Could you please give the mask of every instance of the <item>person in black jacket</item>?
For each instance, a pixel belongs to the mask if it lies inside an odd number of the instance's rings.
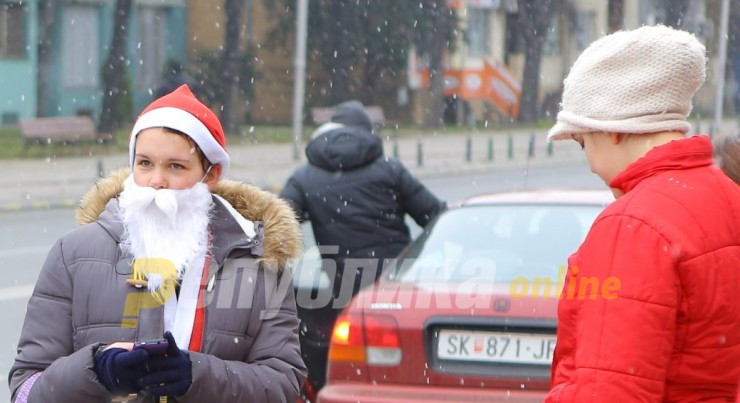
[[[324,263],[324,269],[333,283],[333,310],[331,320],[322,320],[324,329],[314,329],[321,335],[330,335],[334,317],[362,287],[372,284],[379,276],[385,264],[389,263],[411,240],[409,230],[403,219],[408,213],[420,226],[424,226],[447,206],[437,198],[405,168],[400,161],[383,155],[382,139],[373,133],[373,123],[360,101],[347,101],[337,106],[329,122],[319,127],[306,147],[306,154],[309,163],[299,168],[288,180],[280,196],[290,202],[301,220],[310,220]],[[323,382],[326,355],[322,354],[323,362],[318,370],[309,368],[313,380],[319,388]],[[317,327],[315,323],[304,321],[304,325]],[[311,362],[316,360],[307,358],[307,366]],[[331,269],[327,262],[336,264]]]

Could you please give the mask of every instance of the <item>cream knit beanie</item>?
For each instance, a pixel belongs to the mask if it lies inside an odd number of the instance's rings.
[[[663,131],[678,131],[686,133],[691,129],[686,119],[692,108],[691,98],[705,80],[706,48],[690,33],[659,25],[655,26],[645,26],[635,30],[617,32],[595,41],[578,57],[565,81],[560,112],[557,116],[557,122],[548,133],[548,140],[570,139],[572,134],[599,131],[626,133],[651,133]]]

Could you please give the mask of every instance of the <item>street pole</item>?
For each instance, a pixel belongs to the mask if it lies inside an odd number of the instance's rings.
[[[295,65],[293,115],[293,157],[296,162],[300,159],[300,153],[301,137],[303,129],[303,117],[305,86],[306,52],[307,24],[308,10],[308,0],[297,0],[296,35],[295,48]]]
[[[718,47],[718,59],[716,67],[716,88],[714,110],[714,117],[712,134],[720,133],[723,109],[724,93],[724,83],[727,54],[727,38],[729,14],[729,0],[722,0],[721,6],[720,27]]]

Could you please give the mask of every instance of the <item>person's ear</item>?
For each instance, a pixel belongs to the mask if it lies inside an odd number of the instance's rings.
[[[222,166],[219,164],[211,165],[210,169],[205,178],[203,182],[206,183],[210,191],[215,190],[222,172]]]

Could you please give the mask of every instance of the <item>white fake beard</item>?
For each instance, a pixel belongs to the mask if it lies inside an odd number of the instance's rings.
[[[124,188],[118,198],[124,229],[122,248],[132,254],[135,259],[144,258],[164,258],[172,262],[177,270],[177,279],[182,279],[182,275],[195,258],[202,256],[207,252],[208,238],[209,213],[213,205],[212,196],[206,184],[199,182],[191,188],[182,190],[160,189],[138,186],[131,175],[124,181]],[[152,291],[159,289],[162,279],[150,279],[148,288]]]

